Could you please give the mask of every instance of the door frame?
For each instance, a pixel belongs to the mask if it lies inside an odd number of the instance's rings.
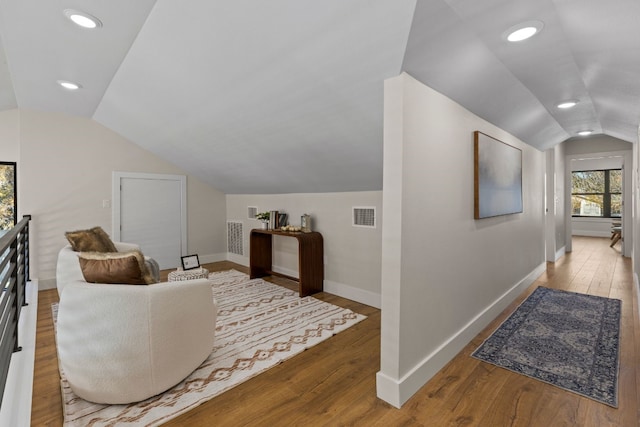
[[[130,179],[162,180],[163,181],[169,180],[179,182],[181,191],[181,225],[181,246],[180,251],[182,256],[188,255],[187,250],[187,193],[186,176],[182,175],[160,174],[125,172],[114,171],[112,174],[112,232],[114,241],[120,241],[121,231],[121,181],[123,178]]]
[[[557,258],[556,223],[557,208],[556,203],[557,198],[556,191],[555,156],[554,149],[548,149],[545,153],[546,172],[544,176],[544,185],[545,189],[544,194],[545,231],[545,259],[549,262],[556,262]]]
[[[566,252],[572,252],[572,209],[571,204],[572,182],[572,160],[582,160],[612,158],[622,158],[623,182],[623,190],[622,197],[623,203],[622,230],[621,255],[627,257],[631,257],[633,248],[634,224],[632,220],[632,188],[633,150],[619,150],[621,151],[587,153],[566,155],[565,168],[565,211],[566,225],[565,229],[566,235]]]

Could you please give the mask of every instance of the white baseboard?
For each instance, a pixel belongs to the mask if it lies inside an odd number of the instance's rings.
[[[381,295],[365,290],[348,285],[324,279],[323,284],[323,291],[338,296],[380,309],[381,307]],[[298,278],[300,273],[298,271],[276,266],[274,266],[273,271],[282,274]]]
[[[38,289],[41,290],[54,289],[57,287],[57,283],[55,278],[52,278],[48,279],[39,279],[37,280],[38,284]]]
[[[233,254],[228,252],[226,255],[226,260],[229,261],[248,267],[249,267],[249,258],[242,255]]]
[[[636,294],[636,299],[638,306],[638,311],[640,315],[640,282],[638,276],[638,274],[634,272],[633,275],[634,283],[634,287]]]
[[[25,299],[28,305],[22,308],[19,321],[19,345],[23,349],[11,355],[10,365],[0,410],[0,426],[29,427],[31,422],[32,391],[35,354],[38,301],[38,281],[27,282]]]
[[[227,260],[227,254],[225,253],[218,253],[216,254],[199,255],[198,257],[201,265],[202,264],[217,262]]]
[[[329,293],[379,309],[381,308],[381,294],[376,293],[333,281],[325,280],[324,283],[324,291]]]
[[[555,261],[556,261],[566,254],[566,246],[563,246],[563,247],[556,251],[555,257]]]
[[[388,376],[381,371],[376,373],[376,387],[377,397],[399,409],[400,409],[402,405],[407,399],[400,398],[401,386],[398,381]]]
[[[578,236],[593,237],[611,237],[611,231],[607,230],[607,231],[582,230],[574,230],[576,229],[572,230],[572,235]]]
[[[395,379],[381,371],[377,373],[377,396],[395,407],[399,408],[453,358],[479,333],[545,271],[547,263],[542,263],[524,278],[514,285],[470,321],[418,364],[409,372],[400,379]]]
[[[294,270],[282,267],[276,266],[272,266],[273,271],[281,274],[296,278],[299,278],[299,272],[296,270]]]
[[[328,280],[324,280],[323,285],[323,291],[354,301],[377,308],[381,308],[381,295],[365,290],[348,285]],[[296,270],[286,268],[278,266],[271,266],[274,272],[296,278],[299,278],[299,272]],[[242,265],[249,266],[249,260],[245,257],[229,253],[228,255],[228,260]]]

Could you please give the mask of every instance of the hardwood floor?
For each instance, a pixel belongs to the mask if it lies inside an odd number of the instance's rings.
[[[375,374],[379,370],[380,350],[380,310],[325,293],[317,294],[318,298],[369,316],[366,320],[293,358],[203,404],[187,414],[168,422],[166,426],[495,426],[640,426],[638,395],[640,384],[640,322],[631,271],[631,260],[620,256],[619,252],[609,247],[607,238],[573,238],[573,251],[554,264],[549,263],[546,272],[522,295],[399,410],[376,398]],[[615,409],[552,386],[473,359],[469,355],[517,306],[538,285],[622,299],[622,307],[619,388],[619,408]],[[32,426],[62,426],[61,400],[50,306],[57,298],[56,290],[40,291],[32,415]],[[246,272],[246,268],[229,262],[206,265],[212,271],[233,268]],[[284,279],[272,278],[273,282],[296,289],[296,285]]]

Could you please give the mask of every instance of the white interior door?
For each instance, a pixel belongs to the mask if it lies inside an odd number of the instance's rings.
[[[114,172],[114,240],[139,244],[143,253],[155,259],[158,263],[161,269],[177,268],[181,262],[180,257],[186,255],[186,177],[177,175],[138,174]]]

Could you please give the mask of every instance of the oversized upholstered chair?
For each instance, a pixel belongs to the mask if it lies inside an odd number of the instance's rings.
[[[57,318],[56,340],[60,367],[64,373],[72,390],[80,397],[89,401],[108,404],[121,404],[140,401],[163,392],[182,381],[208,357],[213,348],[217,308],[209,279],[201,279],[145,285],[89,283],[84,280],[78,254],[64,247],[59,253],[57,279],[60,296]]]

